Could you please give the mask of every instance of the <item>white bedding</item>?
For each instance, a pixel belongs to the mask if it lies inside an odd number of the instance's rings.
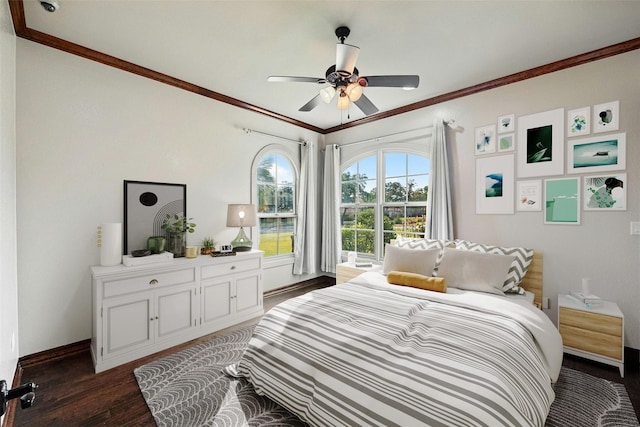
[[[556,328],[542,312],[527,302],[462,291],[443,294],[387,284],[385,275],[369,271],[348,283],[312,292],[284,302],[268,312],[257,327],[242,360],[228,371],[250,379],[258,393],[266,395],[311,425],[324,426],[416,426],[420,425],[473,426],[542,426],[555,396],[551,384],[558,378],[562,357],[562,343]]]

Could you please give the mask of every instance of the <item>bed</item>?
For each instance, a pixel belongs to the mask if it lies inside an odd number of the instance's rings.
[[[242,360],[226,369],[231,375],[247,377],[258,393],[269,397],[309,424],[317,426],[543,426],[554,396],[553,385],[558,377],[562,360],[562,341],[556,329],[545,314],[533,304],[541,302],[542,280],[542,254],[534,253],[523,278],[518,282],[523,291],[513,297],[450,287],[443,293],[389,283],[390,272],[378,271],[367,272],[343,284],[315,291],[283,302],[268,312],[258,324]],[[451,268],[447,260],[460,254],[459,249],[440,250],[437,264],[443,273]]]

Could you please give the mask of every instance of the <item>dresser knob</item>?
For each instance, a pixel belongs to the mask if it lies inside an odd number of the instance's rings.
[[[158,280],[157,279],[153,279],[148,283],[151,285],[153,285],[158,284]]]
[[[230,269],[232,270],[235,270],[236,268],[236,266],[234,265],[233,266],[232,265]]]

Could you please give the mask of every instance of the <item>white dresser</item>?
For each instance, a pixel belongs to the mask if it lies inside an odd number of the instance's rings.
[[[200,256],[192,259],[182,258],[175,259],[171,262],[136,266],[119,265],[110,267],[91,266],[92,282],[92,334],[91,351],[96,373],[256,317],[263,315],[262,251],[251,251],[224,257]]]

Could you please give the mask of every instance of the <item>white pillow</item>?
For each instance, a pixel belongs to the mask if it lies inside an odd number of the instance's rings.
[[[463,250],[448,248],[444,248],[444,254],[438,270],[438,276],[443,277],[446,281],[447,287],[498,294],[504,295],[502,288],[508,271],[513,261],[514,256],[484,253],[473,251]]]
[[[519,285],[525,276],[529,266],[533,258],[533,250],[519,247],[505,247],[486,245],[458,239],[455,243],[457,249],[464,250],[470,250],[485,253],[508,255],[514,255],[514,260],[504,282],[502,289],[505,293],[522,294],[526,293]]]
[[[433,276],[433,272],[439,253],[439,249],[413,249],[403,248],[393,245],[385,244],[385,254],[383,266],[383,274],[387,275],[390,271],[394,271],[414,273],[429,276]]]
[[[453,244],[453,241],[445,240],[441,240],[422,238],[408,238],[400,236],[396,240],[396,245],[400,247],[408,248],[413,249],[439,249],[439,253],[434,270],[436,273],[442,258],[444,248]]]

